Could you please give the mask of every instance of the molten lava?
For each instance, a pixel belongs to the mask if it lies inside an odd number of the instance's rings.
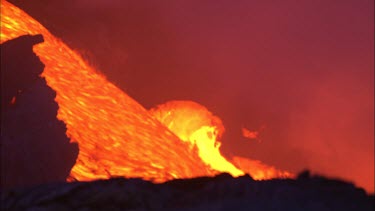
[[[79,154],[75,164],[72,169],[68,181],[76,180],[83,181],[108,178],[114,176],[137,177],[158,182],[169,180],[175,178],[188,178],[200,176],[210,176],[220,172],[228,172],[235,176],[241,175],[245,172],[250,174],[257,179],[291,176],[289,173],[280,171],[256,161],[235,158],[234,162],[237,167],[225,159],[220,152],[220,142],[216,139],[220,137],[224,130],[221,120],[213,115],[205,108],[197,103],[181,101],[173,101],[148,111],[137,102],[110,82],[102,75],[84,61],[80,55],[72,50],[60,40],[56,38],[38,22],[21,10],[8,2],[1,0],[1,43],[20,36],[28,34],[32,35],[43,34],[44,42],[34,46],[33,50],[45,65],[42,75],[46,80],[48,85],[56,91],[56,101],[59,106],[57,118],[63,121],[67,128],[66,134],[72,141],[79,143]]]
[[[189,143],[191,148],[195,146],[197,147],[199,156],[203,161],[205,163],[215,170],[222,172],[228,172],[235,176],[239,176],[244,174],[244,172],[235,167],[232,163],[228,162],[221,154],[219,150],[220,146],[220,142],[216,140],[218,139],[224,131],[224,127],[220,119],[215,116],[204,107],[196,103],[189,101],[172,101],[159,106],[155,109],[151,109],[151,113],[162,123],[178,136],[181,140]]]
[[[265,164],[258,160],[253,160],[237,156],[236,156],[232,158],[232,162],[241,169],[251,175],[253,179],[258,180],[262,180],[276,178],[291,178],[295,176],[289,172],[276,169],[275,167]]]

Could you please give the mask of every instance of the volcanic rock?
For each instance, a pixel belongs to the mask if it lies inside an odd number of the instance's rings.
[[[349,210],[358,211],[373,210],[374,200],[374,195],[368,196],[363,189],[356,188],[353,184],[317,176],[306,178],[302,180],[284,179],[278,179],[262,181],[255,181],[248,175],[236,178],[232,177],[228,174],[223,174],[212,178],[208,177],[189,179],[179,179],[160,184],[156,184],[140,179],[115,178],[107,180],[101,180],[90,182],[82,182],[47,184],[32,188],[14,190],[3,193],[2,205],[5,210],[290,210],[339,210],[344,211]]]
[[[68,139],[65,134],[66,128],[64,124],[56,118],[58,106],[54,100],[56,93],[47,85],[45,80],[39,76],[43,71],[44,65],[32,51],[32,46],[43,41],[42,35],[31,36],[27,35],[6,42],[1,45],[1,80],[2,78],[1,96],[1,188],[8,188],[22,186],[30,186],[43,183],[50,182],[64,181],[69,174],[71,168],[74,164],[78,153],[78,149],[77,145],[70,144]]]

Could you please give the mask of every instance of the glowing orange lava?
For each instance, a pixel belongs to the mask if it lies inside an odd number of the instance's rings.
[[[252,176],[253,179],[258,180],[262,180],[276,178],[290,178],[295,176],[289,172],[276,169],[275,167],[265,164],[258,160],[253,160],[246,158],[236,156],[232,158],[232,162],[245,172]]]
[[[225,159],[219,151],[220,143],[216,138],[221,136],[224,130],[221,120],[210,113],[207,109],[200,105],[192,102],[170,102],[148,111],[137,102],[110,82],[102,75],[84,61],[80,55],[72,50],[60,40],[56,38],[38,22],[21,10],[8,2],[1,0],[1,43],[28,34],[32,35],[43,34],[44,42],[34,46],[33,50],[46,66],[42,75],[46,80],[48,85],[56,91],[56,101],[59,106],[57,118],[63,121],[67,127],[67,134],[71,141],[79,143],[79,154],[68,180],[88,181],[88,180],[109,178],[113,176],[138,177],[149,180],[160,182],[176,178],[188,178],[200,176],[210,176],[220,172],[228,172],[235,176],[241,175],[245,172],[261,179],[290,175],[255,161],[242,158],[233,160],[237,167]]]
[[[159,106],[155,109],[151,109],[151,113],[162,123],[178,136],[181,140],[189,143],[191,148],[195,146],[197,147],[199,155],[203,162],[210,166],[211,168],[221,172],[226,172],[230,173],[234,176],[239,176],[244,174],[244,172],[235,167],[232,163],[228,162],[221,154],[219,150],[220,146],[220,142],[217,140],[225,130],[220,119],[215,116],[204,107],[196,103],[189,101],[172,101]]]

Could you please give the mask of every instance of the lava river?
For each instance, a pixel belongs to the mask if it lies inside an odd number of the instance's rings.
[[[79,146],[79,154],[67,180],[85,181],[109,178],[114,176],[137,177],[158,182],[179,178],[190,178],[200,176],[212,176],[220,172],[227,172],[235,176],[242,175],[247,172],[256,179],[267,179],[277,177],[291,177],[292,174],[264,164],[259,161],[238,157],[233,158],[233,164],[221,155],[219,138],[224,131],[221,120],[210,112],[203,106],[191,101],[172,101],[148,111],[141,105],[106,79],[103,75],[87,64],[78,53],[72,50],[60,40],[54,36],[37,21],[20,9],[6,1],[1,0],[1,43],[28,34],[32,35],[43,34],[44,42],[34,46],[33,50],[46,66],[41,76],[45,78],[49,87],[56,91],[56,101],[59,106],[57,118],[63,121],[66,125],[67,129],[66,133],[72,142],[77,142]]]

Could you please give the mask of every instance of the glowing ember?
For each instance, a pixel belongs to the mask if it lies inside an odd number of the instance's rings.
[[[10,104],[15,104],[16,102],[16,97],[14,97],[16,96],[12,97]]]
[[[256,139],[258,137],[259,133],[258,131],[251,131],[245,128],[242,128],[242,132],[243,136],[249,139]]]
[[[26,34],[42,34],[45,42],[34,46],[34,51],[46,66],[42,75],[46,80],[48,85],[56,91],[56,101],[59,105],[57,118],[65,122],[67,129],[67,134],[71,141],[79,143],[79,154],[68,180],[90,180],[115,176],[138,177],[159,182],[175,178],[187,178],[206,175],[210,176],[220,172],[229,172],[236,177],[244,173],[222,156],[219,150],[221,144],[216,139],[225,131],[220,119],[214,116],[204,107],[192,102],[171,102],[153,109],[149,112],[133,99],[109,82],[91,67],[75,52],[54,36],[39,23],[21,10],[6,1],[1,0],[1,43]],[[288,175],[279,173],[275,168],[247,160],[246,166],[243,160],[234,159],[237,165],[258,179],[262,179]]]

